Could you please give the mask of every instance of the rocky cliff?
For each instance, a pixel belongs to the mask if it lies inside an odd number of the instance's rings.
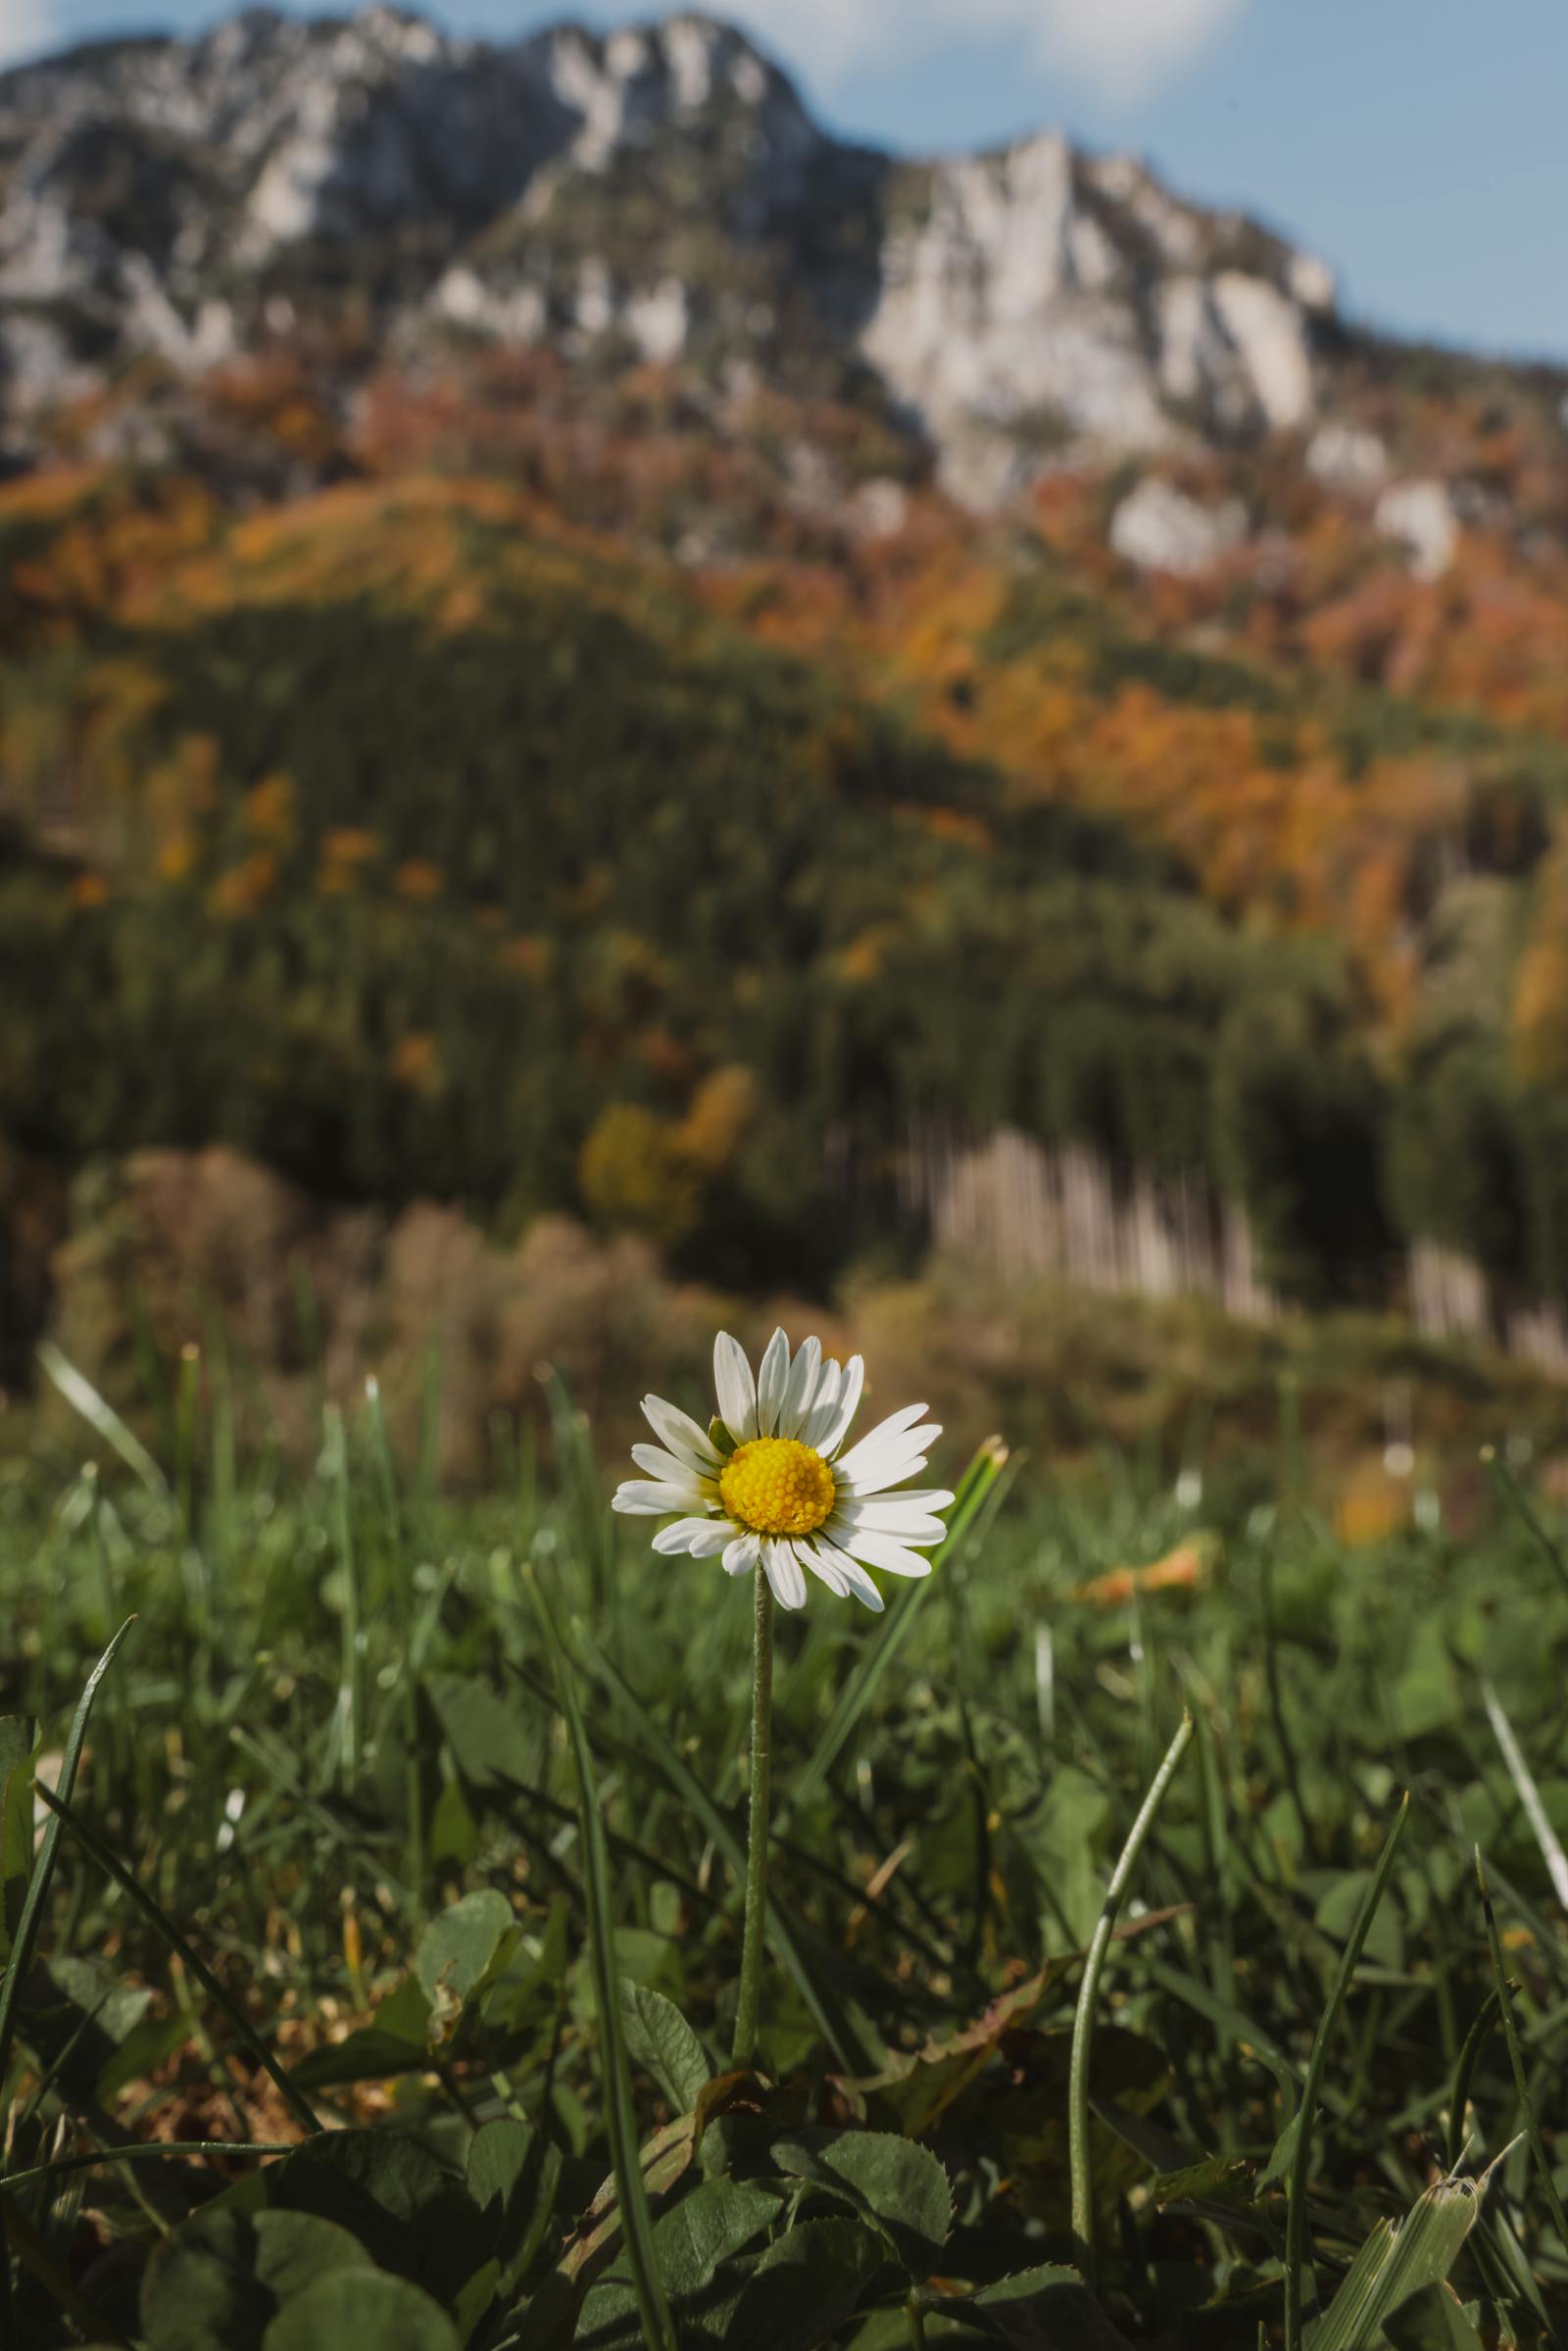
[[[693,14],[600,37],[568,24],[500,47],[454,37],[413,16],[378,7],[342,22],[248,11],[199,37],[93,44],[0,76],[0,377],[12,418],[79,393],[135,359],[197,373],[272,338],[326,332],[349,351],[407,356],[453,337],[548,348],[598,370],[676,364],[714,398],[751,385],[866,405],[926,449],[953,489],[989,504],[1063,448],[1168,451],[1303,427],[1327,406],[1347,342],[1325,267],[1250,220],[1183,203],[1132,158],[1089,156],[1054,130],[987,155],[909,162],[840,142],[814,122],[786,75],[734,28]]]

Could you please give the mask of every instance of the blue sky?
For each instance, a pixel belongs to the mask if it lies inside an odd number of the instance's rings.
[[[1336,268],[1350,310],[1403,331],[1494,350],[1568,359],[1568,4],[1563,0],[731,0],[728,8],[791,68],[825,120],[897,148],[976,145],[1051,122],[1095,146],[1137,148],[1181,190],[1200,199],[1242,204],[1319,252]],[[0,55],[18,55],[91,31],[206,23],[217,12],[208,0],[0,0]],[[428,12],[464,28],[503,35],[570,14],[606,24],[659,13],[657,0],[587,0],[577,7],[524,0],[444,0]]]

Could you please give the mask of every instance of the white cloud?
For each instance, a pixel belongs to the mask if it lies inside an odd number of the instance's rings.
[[[816,84],[829,87],[859,71],[978,35],[1021,39],[1041,69],[1090,85],[1105,96],[1129,102],[1144,96],[1197,56],[1247,0],[897,0],[896,14],[885,0],[730,0],[718,8],[743,20]],[[625,13],[652,14],[647,0]]]
[[[1145,94],[1201,52],[1226,22],[1238,14],[1245,0],[1051,0],[1039,22],[1039,42],[1046,62],[1079,73],[1113,97],[1131,100]]]
[[[44,50],[56,39],[58,28],[50,0],[0,0],[0,69]]]

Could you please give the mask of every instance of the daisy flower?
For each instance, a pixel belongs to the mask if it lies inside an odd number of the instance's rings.
[[[676,1516],[654,1537],[654,1550],[664,1555],[720,1556],[725,1572],[738,1577],[760,1565],[779,1604],[789,1610],[805,1606],[808,1569],[838,1596],[852,1595],[876,1612],[885,1604],[866,1567],[907,1577],[928,1576],[931,1562],[920,1555],[947,1533],[940,1515],[956,1498],[947,1491],[903,1489],[903,1482],[924,1469],[926,1448],[942,1430],[921,1420],[927,1406],[916,1403],[894,1413],[847,1451],[843,1449],[863,1389],[863,1359],[824,1360],[819,1340],[809,1337],[793,1356],[783,1329],[775,1331],[756,1375],[736,1339],[722,1332],[715,1341],[713,1371],[719,1411],[707,1430],[670,1403],[650,1395],[641,1406],[661,1445],[635,1445],[632,1458],[647,1475],[619,1486],[612,1507],[625,1515]]]

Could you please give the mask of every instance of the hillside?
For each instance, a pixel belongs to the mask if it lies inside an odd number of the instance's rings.
[[[1277,236],[1181,203],[1142,169],[1044,136],[993,157],[910,165],[837,145],[742,36],[693,17],[600,41],[567,28],[497,51],[379,10],[345,24],[247,14],[198,40],[113,43],[0,77],[0,424],[13,474],[0,502],[0,1295],[19,1369],[82,1171],[144,1147],[227,1145],[337,1203],[444,1200],[509,1233],[549,1210],[642,1234],[704,1280],[831,1288],[856,1261],[911,1262],[931,1238],[1156,1289],[1206,1285],[1261,1313],[1278,1291],[1315,1304],[1413,1300],[1423,1327],[1491,1333],[1555,1362],[1568,1279],[1568,453],[1556,377],[1387,345],[1339,318],[1327,273]]]

